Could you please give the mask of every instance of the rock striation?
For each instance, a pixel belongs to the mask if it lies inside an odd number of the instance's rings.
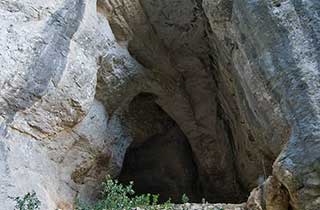
[[[320,38],[320,2],[316,0],[117,0],[51,0],[43,1],[21,0],[0,0],[0,158],[0,210],[13,209],[14,203],[10,198],[35,189],[41,201],[43,210],[72,209],[75,197],[92,202],[97,197],[100,183],[108,173],[123,180],[134,179],[142,192],[148,191],[161,194],[163,198],[172,197],[177,198],[187,191],[193,202],[201,202],[202,197],[213,203],[240,203],[248,201],[245,208],[255,210],[316,210],[320,208]]]

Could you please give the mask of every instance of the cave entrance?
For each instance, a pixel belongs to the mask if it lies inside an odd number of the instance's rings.
[[[132,131],[133,141],[127,150],[124,161],[122,170],[118,178],[121,183],[129,184],[130,180],[134,182],[134,188],[137,194],[147,194],[145,193],[159,194],[159,202],[165,202],[170,198],[172,202],[179,203],[183,194],[187,195],[191,201],[198,202],[200,197],[197,182],[197,168],[193,160],[192,151],[187,138],[173,119],[155,103],[155,96],[143,93],[135,97],[131,103],[126,118],[129,119],[131,133]]]

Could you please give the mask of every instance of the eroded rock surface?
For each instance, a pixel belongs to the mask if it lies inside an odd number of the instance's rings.
[[[268,210],[318,210],[320,206],[320,90],[319,72],[320,48],[320,2],[316,0],[260,0],[256,1],[236,0],[54,0],[41,1],[20,0],[0,0],[0,87],[0,201],[2,209],[13,209],[13,202],[10,198],[35,189],[42,202],[42,209],[72,209],[74,198],[79,197],[85,201],[96,198],[101,180],[108,174],[116,177],[120,174],[126,154],[134,147],[144,154],[168,152],[169,157],[176,152],[178,158],[169,165],[172,175],[164,170],[161,181],[164,186],[184,175],[188,174],[174,193],[178,197],[180,189],[188,191],[193,187],[185,185],[195,182],[197,194],[211,202],[245,202],[252,191],[247,207]],[[152,96],[152,105],[148,107],[148,101],[135,101],[140,94]],[[166,160],[159,154],[151,157],[154,162]],[[184,146],[174,143],[169,139],[181,140]],[[143,172],[134,170],[129,176]],[[156,105],[162,112],[153,111]]]

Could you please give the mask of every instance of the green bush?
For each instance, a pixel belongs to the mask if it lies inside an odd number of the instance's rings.
[[[98,201],[95,205],[91,206],[87,204],[82,203],[79,201],[76,202],[76,210],[130,210],[139,207],[143,209],[150,210],[156,210],[160,209],[167,210],[173,209],[173,205],[170,200],[163,204],[158,204],[159,195],[147,194],[136,196],[133,187],[133,182],[126,186],[125,186],[118,182],[118,180],[113,180],[108,176],[106,180],[103,184],[102,199]],[[186,195],[183,199],[187,199]]]
[[[18,197],[12,198],[16,203],[15,209],[18,210],[36,210],[40,209],[41,202],[39,200],[36,195],[35,191],[30,192],[32,193],[29,192],[25,195],[22,197]]]

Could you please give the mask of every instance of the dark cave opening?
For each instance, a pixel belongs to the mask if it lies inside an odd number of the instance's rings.
[[[190,200],[195,202],[199,201],[199,193],[197,187],[197,171],[196,166],[192,158],[192,152],[185,136],[175,124],[174,126],[169,128],[167,133],[157,134],[151,137],[144,143],[138,147],[130,147],[127,152],[125,158],[122,171],[119,177],[120,182],[128,183],[130,181],[134,181],[134,188],[137,194],[145,194],[150,193],[159,195],[159,202],[165,202],[170,198],[173,202],[177,203],[181,202],[182,195],[186,194]]]
[[[118,178],[121,183],[129,184],[130,180],[134,182],[134,189],[138,195],[150,193],[159,195],[159,202],[166,202],[169,198],[173,202],[180,203],[183,194],[187,195],[191,202],[199,202],[200,198],[200,191],[198,185],[198,178],[197,167],[193,159],[192,150],[187,138],[173,119],[154,102],[154,96],[147,94],[141,94],[134,99],[129,108],[128,118],[133,122],[134,140],[131,145],[127,150],[124,161],[122,170]]]
[[[159,201],[164,202],[170,199],[175,203],[180,203],[183,194],[187,195],[190,202],[201,203],[203,198],[210,202],[236,202],[241,203],[247,199],[247,194],[239,191],[239,189],[234,187],[234,183],[227,183],[230,179],[224,178],[231,175],[221,173],[212,177],[204,172],[200,172],[198,163],[195,159],[193,150],[189,140],[179,126],[156,102],[156,96],[146,93],[142,93],[135,97],[130,104],[126,115],[126,119],[129,123],[129,128],[133,141],[127,150],[124,159],[121,173],[117,177],[120,183],[127,184],[132,180],[134,183],[134,189],[138,195],[150,193],[159,195]],[[216,185],[211,185],[210,178],[216,179]],[[229,190],[224,192],[225,185],[230,185]],[[234,167],[233,164],[227,167]]]

